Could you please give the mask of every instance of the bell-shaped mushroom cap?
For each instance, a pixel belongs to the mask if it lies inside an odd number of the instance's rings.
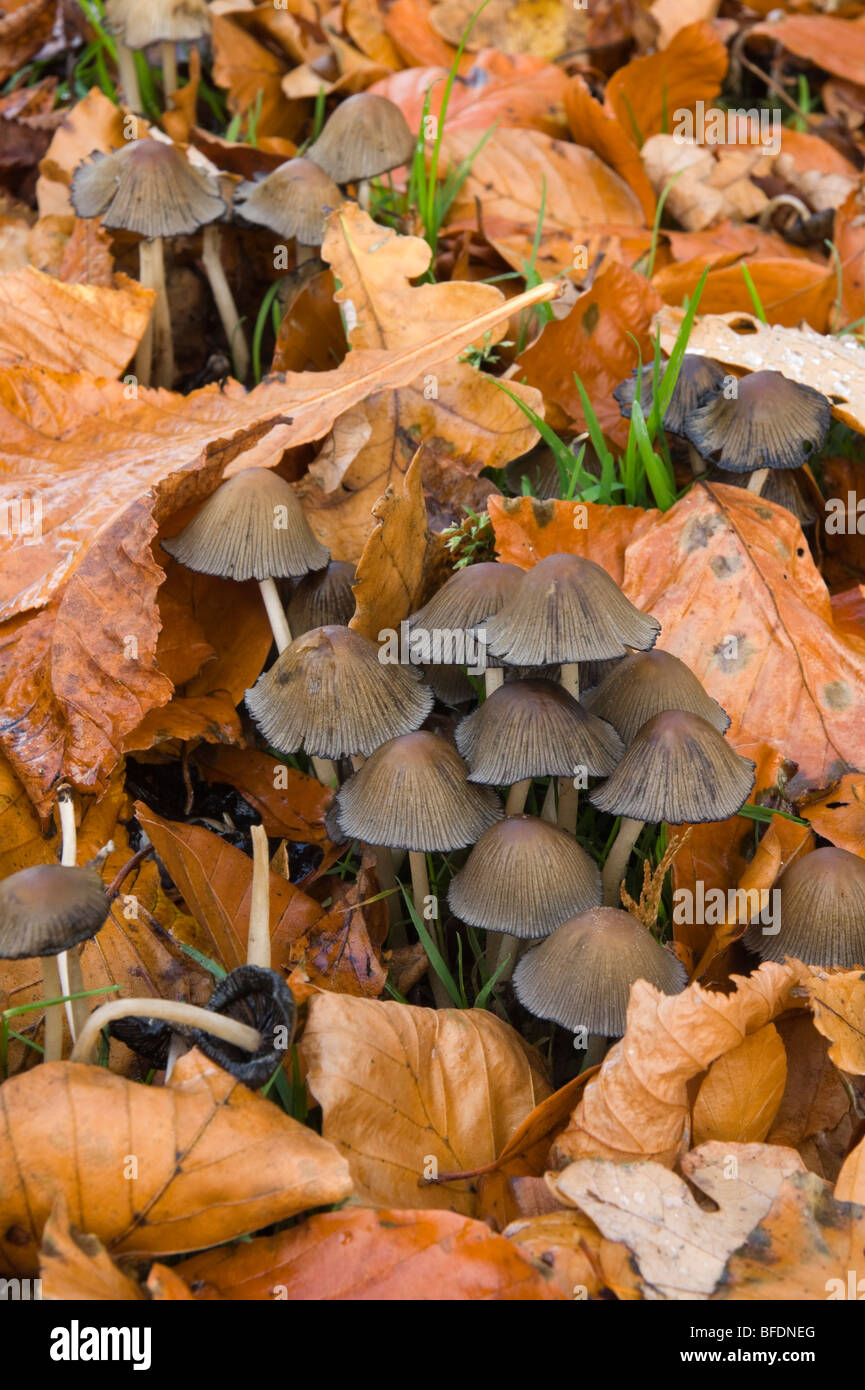
[[[352,587],[356,577],[355,565],[344,561],[332,561],[323,569],[311,572],[296,583],[287,603],[287,615],[292,633],[297,637],[312,629],[327,625],[347,625],[354,614],[356,604]]]
[[[488,829],[471,851],[462,869],[452,879],[448,894],[449,905],[456,916],[467,924],[525,939],[545,936],[574,914],[598,905],[601,900],[601,877],[596,863],[567,832],[534,817],[522,815],[505,819]]]
[[[205,1007],[249,1025],[261,1033],[262,1039],[258,1053],[251,1054],[201,1029],[193,1030],[194,1041],[199,1050],[251,1089],[259,1088],[269,1080],[284,1061],[294,1033],[296,1010],[293,994],[281,976],[273,970],[246,964],[236,968],[219,982]]]
[[[653,646],[661,629],[657,619],[635,608],[603,567],[578,555],[558,554],[545,558],[525,574],[513,598],[486,625],[489,653],[519,666],[540,666],[624,656],[626,647],[645,649]]]
[[[723,734],[731,723],[725,711],[708,694],[692,671],[678,658],[662,650],[634,653],[626,657],[609,672],[596,688],[582,697],[582,702],[590,712],[613,725],[627,744],[632,741],[641,727],[654,716],[666,710],[681,710],[700,715]]]
[[[553,1021],[573,1032],[583,1026],[591,1033],[619,1037],[625,1032],[627,1011],[631,985],[643,978],[663,993],[674,994],[684,989],[687,978],[683,965],[661,946],[641,922],[623,910],[597,906],[566,922],[520,960],[514,972],[514,987],[520,1002],[535,1016]]]
[[[671,398],[663,415],[663,427],[672,434],[682,435],[685,421],[693,412],[713,398],[722,387],[727,374],[721,363],[696,353],[685,353]],[[613,392],[624,417],[630,418],[636,387],[636,372],[632,372]],[[646,417],[652,406],[654,387],[654,363],[642,367],[641,380],[641,405]],[[660,380],[667,365],[666,361],[661,368]]]
[[[160,41],[195,41],[210,33],[213,20],[206,0],[106,0],[106,13],[110,30],[120,36],[127,47],[138,50]]]
[[[259,182],[245,182],[239,185],[235,194],[235,202],[246,221],[266,227],[284,238],[294,237],[304,245],[320,246],[324,238],[327,214],[342,204],[343,196],[338,187],[317,164],[308,158],[300,157],[285,162]]]
[[[695,446],[703,458],[723,469],[738,473],[767,468],[799,468],[821,448],[831,422],[831,408],[828,399],[814,388],[790,380],[779,372],[767,370],[753,373],[739,380],[735,399],[719,394],[693,412],[684,423],[682,432]]]
[[[326,566],[330,552],[317,540],[290,485],[270,469],[248,468],[220,485],[180,534],[163,540],[161,545],[173,557],[192,570],[237,580],[297,577]]]
[[[455,706],[472,702],[476,699],[476,691],[462,666],[454,664],[431,664],[424,667],[424,678],[433,691],[437,699],[448,705]]]
[[[379,648],[365,636],[346,627],[333,625],[314,629],[293,640],[246,695],[246,705],[268,742],[284,753],[293,753],[303,745],[307,752],[332,759],[357,753],[370,754],[384,742],[419,728],[435,702],[432,691],[420,681],[417,671],[408,666],[379,662]]]
[[[172,1025],[165,1020],[143,1017],[129,1016],[112,1020],[106,1027],[110,1036],[119,1040],[158,1070],[164,1069],[167,1064],[173,1032]]]
[[[394,848],[422,851],[448,851],[472,844],[503,815],[501,804],[492,791],[468,783],[466,766],[451,743],[425,730],[399,737],[379,747],[342,788],[337,797],[339,826],[347,837]]]
[[[505,603],[513,597],[523,577],[523,572],[517,565],[495,562],[483,562],[463,567],[456,571],[426,604],[408,618],[410,629],[428,629],[469,630],[498,612]]]
[[[544,679],[511,681],[502,685],[457,727],[455,737],[458,749],[471,769],[469,780],[498,786],[533,777],[548,775],[573,776],[576,768],[585,767],[590,775],[609,776],[624,751],[624,745],[612,725],[589,713],[560,685]]]
[[[193,167],[177,147],[152,138],[141,138],[108,155],[96,152],[76,169],[70,187],[70,197],[77,214],[85,218],[99,217],[104,227],[124,229],[149,239],[193,233],[224,215],[226,206],[215,182],[200,170]]]
[[[589,799],[600,810],[646,822],[699,823],[726,819],[740,810],[754,786],[754,762],[739,755],[711,723],[695,714],[677,710],[661,712],[642,726],[609,779],[589,793]]]
[[[101,876],[93,869],[47,864],[24,869],[0,881],[0,958],[21,959],[58,954],[95,935],[108,918],[110,906]]]
[[[339,185],[372,178],[401,166],[411,159],[415,145],[415,139],[399,107],[387,97],[364,91],[350,97],[341,103],[329,117],[319,137],[307,152],[307,157],[316,163]]]
[[[789,865],[776,883],[780,905],[780,930],[764,931],[766,923],[754,919],[744,936],[745,945],[765,960],[780,962],[788,955],[812,966],[853,968],[865,966],[865,860],[849,851],[824,846]]]

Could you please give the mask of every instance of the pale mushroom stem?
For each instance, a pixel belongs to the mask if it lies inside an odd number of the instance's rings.
[[[237,378],[242,382],[246,380],[249,370],[250,356],[249,349],[232,293],[225,274],[220,252],[220,233],[216,224],[211,224],[203,230],[202,262],[229,346]]]
[[[155,291],[156,298],[150,320],[135,357],[135,374],[140,384],[171,388],[174,377],[174,355],[172,334],[165,279],[163,240],[157,237],[150,240],[142,240],[139,246],[139,278],[142,285]]]
[[[620,889],[626,870],[630,854],[646,821],[622,816],[617,836],[611,848],[602,871],[603,901],[605,906],[620,907]]]
[[[693,444],[688,443],[688,451],[690,464],[693,477],[696,478],[703,476],[707,471],[705,462],[702,458]]]
[[[117,44],[117,61],[119,82],[127,109],[136,114],[143,114],[144,110],[135,63],[134,52],[118,39]]]
[[[296,241],[295,249],[296,253],[295,265],[298,267],[308,261],[315,259],[318,254],[319,250],[316,246]]]
[[[579,804],[579,795],[572,776],[560,779],[559,788],[558,825],[571,833],[576,833]],[[579,701],[580,691],[579,665],[574,662],[562,665],[560,682],[562,686],[575,700]]]
[[[269,969],[271,965],[269,858],[267,836],[263,825],[254,825],[251,829],[253,853],[253,869],[251,903],[247,947],[247,964]]]
[[[407,937],[401,919],[400,905],[401,901],[397,888],[396,868],[393,853],[389,847],[371,844],[370,849],[375,856],[376,874],[381,892],[387,894],[386,898],[391,926],[389,941],[390,947],[406,947]]]
[[[488,698],[504,683],[504,668],[500,667],[487,667],[484,673],[485,690],[486,698]]]
[[[763,487],[768,476],[769,471],[768,467],[754,471],[751,475],[747,486],[747,490],[756,495],[760,495]]]
[[[551,777],[546,793],[541,812],[541,819],[551,824],[556,824],[556,779]]]
[[[164,94],[166,98],[174,94],[178,87],[178,79],[176,47],[173,41],[166,40],[161,42],[161,58]]]
[[[409,851],[409,858],[412,882],[413,901],[417,915],[423,921],[427,920],[424,915],[425,899],[430,896],[430,887],[425,853],[421,851]],[[429,976],[435,1002],[438,1008],[448,1008],[453,1006],[452,1001],[443,983],[439,977],[431,960]]]
[[[506,965],[497,979],[497,984],[505,983],[511,978],[516,963],[519,946],[519,939],[506,933],[488,931],[485,955],[486,962],[490,975],[494,975],[501,965],[507,961]]]
[[[61,866],[75,867],[77,863],[77,834],[74,803],[71,788],[65,784],[58,788],[58,806],[61,830]],[[83,993],[84,985],[78,949],[58,953],[57,964],[62,994],[67,995]],[[88,1015],[87,1000],[80,998],[67,1000],[65,1006],[68,1025],[73,1044],[86,1022]]]
[[[197,1028],[251,1053],[257,1052],[261,1044],[261,1035],[257,1030],[231,1017],[177,1000],[136,998],[112,1001],[101,1006],[91,1013],[70,1055],[70,1062],[89,1062],[101,1031],[107,1024],[124,1017],[145,1017],[162,1019],[168,1022]]]
[[[258,581],[260,590],[265,606],[277,649],[280,654],[288,647],[292,640],[291,630],[273,577]]]
[[[530,778],[516,782],[512,785],[508,794],[505,807],[505,816],[511,816],[519,815],[523,812],[532,782]]]
[[[44,1062],[59,1061],[62,1056],[63,1028],[63,1008],[60,1004],[45,1009],[43,1043],[44,1050],[43,1057]],[[60,997],[63,993],[56,956],[41,957],[43,988],[45,999],[55,999]]]

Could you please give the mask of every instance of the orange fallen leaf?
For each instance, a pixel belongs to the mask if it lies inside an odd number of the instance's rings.
[[[528,497],[510,498],[490,497],[489,512],[496,539],[496,552],[499,560],[528,569],[545,557],[559,553],[580,554],[602,565],[621,586],[624,577],[625,557],[629,546],[641,536],[650,532],[662,513],[624,506],[612,507],[593,503],[577,504],[555,500],[543,501]]]
[[[855,1075],[865,1075],[865,976],[860,970],[829,972],[812,968],[807,984],[816,1029],[831,1042],[828,1056],[839,1070]]]
[[[727,68],[727,51],[711,25],[705,21],[687,25],[678,32],[666,48],[648,56],[635,58],[615,72],[605,88],[604,104],[637,145],[668,127],[669,113],[692,108],[699,99],[709,104],[719,94]]]
[[[410,1201],[417,1207],[446,1207],[470,1216],[475,1210],[475,1194],[463,1180],[426,1185],[424,1178],[477,1169],[496,1159],[528,1112],[550,1092],[537,1055],[510,1026],[485,1010],[435,1010],[333,994],[320,994],[312,999],[301,1046],[310,1090],[323,1108],[322,1131],[348,1159],[359,1196],[376,1205]]]
[[[865,24],[859,19],[848,19],[823,14],[787,15],[775,20],[760,22],[747,31],[749,40],[765,37],[812,64],[838,76],[854,82],[860,82],[865,64]]]
[[[232,1300],[403,1301],[451,1300],[550,1301],[564,1297],[547,1269],[520,1254],[515,1246],[480,1222],[446,1211],[352,1209],[312,1216],[293,1229],[234,1248],[216,1250],[183,1262],[175,1269],[201,1299],[228,1298]]]
[[[195,760],[207,781],[228,784],[236,788],[259,814],[269,836],[325,846],[328,841],[323,819],[333,800],[333,790],[325,787],[316,779],[268,755],[253,749],[213,748],[199,752]]]
[[[492,0],[479,12],[473,0],[441,0],[433,8],[430,18],[434,29],[449,43],[455,46],[461,42],[474,16],[474,21],[465,43],[467,51],[491,48],[506,54],[530,54],[551,61],[585,45],[588,18],[582,10],[571,5],[568,0]]]
[[[374,642],[378,641],[380,631],[389,628],[398,631],[400,622],[420,607],[425,579],[436,545],[428,529],[422,482],[423,451],[419,450],[410,465],[398,493],[391,485],[371,511],[377,525],[367,541],[357,566],[355,585],[356,610],[348,625]]]
[[[810,822],[816,833],[840,847],[865,858],[865,775],[858,773],[846,773],[833,788],[815,801],[807,801],[800,809],[799,814]]]
[[[572,136],[577,144],[591,149],[632,188],[640,202],[647,225],[653,225],[656,208],[656,196],[632,139],[615,116],[611,115],[604,105],[592,96],[584,79],[578,74],[569,80],[565,95],[565,108]]]
[[[710,270],[700,300],[700,311],[706,315],[739,311],[750,314],[753,304],[741,267],[746,265],[769,323],[794,328],[805,322],[818,333],[827,332],[830,326],[830,317],[837,293],[837,279],[834,269],[824,264],[787,256],[783,258],[747,257],[734,265],[723,266]],[[661,269],[652,279],[653,286],[668,305],[681,305],[687,297],[692,297],[706,264],[703,260],[681,262]]]
[[[796,1148],[807,1168],[829,1181],[834,1181],[850,1147],[855,1119],[851,1106],[851,1096],[838,1071],[829,1058],[829,1043],[816,1029],[812,1016],[798,1013],[779,1020],[777,1025],[787,1056],[787,1083],[781,1103],[767,1138],[769,1144]]]
[[[39,1258],[39,1271],[42,1284],[42,1298],[52,1301],[136,1301],[145,1299],[145,1295],[140,1286],[120,1270],[108,1254],[98,1237],[79,1231],[70,1224],[66,1200],[61,1192],[44,1227]]]
[[[44,368],[58,372],[85,371],[97,376],[115,377],[128,365],[143,335],[156,297],[155,292],[124,276],[118,277],[118,288],[105,288],[82,283],[66,283],[28,267],[0,277],[0,366],[7,367],[25,361],[29,368]]]
[[[45,1064],[5,1083],[0,1092],[0,1271],[27,1275],[37,1272],[41,1235],[58,1193],[66,1197],[70,1220],[81,1230],[100,1238],[110,1255],[151,1255],[184,1252],[216,1244],[308,1209],[343,1200],[352,1192],[347,1164],[329,1143],[238,1083],[195,1049],[179,1060],[167,1087],[151,1087],[124,1080],[99,1067],[66,1062]]]
[[[710,1140],[741,1143],[762,1142],[769,1133],[781,1102],[786,1083],[787,1063],[784,1045],[774,1025],[770,1023],[748,1036],[737,1046],[715,1061],[702,1082],[693,1107],[693,1144],[698,1145]]]

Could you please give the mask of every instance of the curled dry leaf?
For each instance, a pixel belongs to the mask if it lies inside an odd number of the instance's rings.
[[[136,1301],[145,1299],[145,1294],[137,1283],[121,1271],[108,1254],[98,1237],[78,1230],[70,1224],[65,1196],[61,1192],[44,1227],[39,1258],[39,1271],[42,1284],[42,1298],[51,1301]]]
[[[865,65],[865,25],[831,15],[787,15],[754,25],[748,32],[749,41],[759,37],[765,37],[812,64],[851,82],[860,83]]]
[[[525,1256],[543,1264],[552,1271],[564,1296],[569,1299],[583,1299],[600,1295],[607,1284],[603,1276],[603,1246],[607,1244],[592,1221],[580,1211],[560,1209],[511,1221],[503,1233]]]
[[[349,1209],[310,1217],[295,1228],[233,1248],[215,1250],[183,1262],[176,1270],[201,1299],[321,1301],[412,1300],[554,1301],[563,1297],[550,1271],[529,1257],[524,1258],[515,1246],[482,1223],[448,1211]]]
[[[70,1220],[78,1229],[100,1238],[111,1256],[179,1253],[213,1245],[309,1209],[346,1199],[352,1187],[347,1164],[332,1145],[250,1091],[194,1049],[178,1061],[168,1086],[155,1088],[128,1081],[100,1068],[76,1063],[48,1063],[5,1082],[0,1096],[0,1272],[25,1275],[37,1272],[41,1234],[58,1194],[65,1196]],[[131,1181],[129,1164],[135,1162],[137,1177]]]
[[[378,1206],[394,1202],[422,1207],[446,1207],[466,1215],[474,1214],[477,1199],[466,1180],[426,1185],[423,1178],[478,1169],[495,1160],[528,1112],[550,1092],[538,1055],[506,1024],[485,1010],[436,1010],[332,994],[312,998],[301,1050],[308,1069],[308,1085],[323,1111],[322,1133],[347,1157],[359,1197]]]
[[[325,846],[329,843],[323,820],[333,800],[333,791],[311,777],[264,753],[251,749],[217,748],[200,751],[195,761],[208,782],[225,783],[236,788],[259,814],[269,836]]]
[[[643,1297],[652,1300],[706,1299],[714,1292],[730,1254],[740,1246],[768,1210],[786,1175],[803,1169],[796,1151],[725,1143],[728,1177],[722,1177],[716,1152],[705,1166],[693,1160],[688,1169],[688,1178],[715,1201],[719,1210],[710,1213],[700,1208],[684,1180],[657,1163],[614,1163],[599,1159],[584,1159],[547,1177],[555,1196],[583,1211],[609,1240],[624,1242],[636,1260],[643,1283]]]
[[[806,1006],[800,990],[809,973],[800,963],[788,961],[784,966],[765,962],[750,977],[731,976],[736,988],[731,994],[711,993],[695,983],[678,995],[662,995],[644,980],[632,985],[625,1036],[611,1048],[597,1076],[590,1081],[568,1124],[553,1145],[551,1157],[557,1168],[582,1155],[607,1156],[621,1160],[649,1156],[666,1165],[675,1162],[691,1114],[687,1086],[716,1060],[785,1011]]]
[[[326,492],[313,471],[298,487],[313,527],[337,558],[357,561],[374,523],[370,510],[390,484],[399,484],[423,440],[430,438],[477,474],[485,466],[500,467],[535,443],[537,433],[517,406],[483,373],[464,361],[447,361],[442,353],[434,364],[437,369],[415,379],[404,378],[399,389],[374,393],[363,405],[370,433],[354,454],[346,456],[340,480],[329,467]],[[487,346],[504,336],[509,312],[498,288],[465,281],[412,285],[428,269],[431,252],[425,241],[415,237],[401,237],[380,226],[356,206],[349,203],[330,217],[322,253],[342,285],[335,298],[347,309],[351,322],[349,363],[363,350],[401,354],[478,313],[491,312],[499,322],[477,337],[477,346]],[[543,409],[538,393],[520,386],[515,392],[537,410]]]
[[[865,975],[859,970],[830,973],[812,967],[806,984],[814,1016],[814,1024],[820,1033],[830,1040],[829,1057],[839,1070],[854,1075],[865,1075]]]
[[[588,16],[581,8],[576,8],[567,0],[492,0],[479,12],[472,0],[442,0],[433,9],[430,17],[433,27],[446,41],[455,46],[460,44],[473,17],[474,21],[465,43],[468,50],[494,48],[505,54],[529,54],[551,61],[585,46]]]
[[[845,773],[838,783],[816,800],[807,802],[799,809],[799,814],[809,821],[816,833],[827,839],[833,844],[861,856],[865,856],[865,776],[861,773]]]
[[[854,1137],[856,1120],[851,1103],[851,1091],[828,1056],[829,1043],[817,1030],[810,1015],[799,1013],[779,1020],[777,1027],[783,1042],[787,1058],[787,1082],[782,1100],[767,1139],[770,1144],[797,1148],[807,1168],[828,1181],[835,1181]]]
[[[787,1079],[787,1059],[784,1044],[775,1026],[769,1023],[744,1039],[740,1044],[714,1061],[702,1083],[694,1102],[692,1120],[692,1136],[695,1146],[713,1140],[740,1143],[761,1142],[766,1139],[779,1109]]]
[[[730,1256],[721,1284],[714,1296],[717,1300],[778,1301],[844,1300],[861,1298],[865,1285],[861,1281],[861,1254],[865,1240],[865,1207],[836,1199],[827,1184],[813,1174],[794,1174],[783,1183],[768,1213],[760,1220],[741,1248]]]
[[[727,67],[727,50],[708,22],[698,22],[681,28],[666,48],[649,56],[636,58],[613,74],[606,86],[604,105],[616,118],[636,145],[669,127],[669,113],[693,108],[699,99],[709,104],[719,93]]]

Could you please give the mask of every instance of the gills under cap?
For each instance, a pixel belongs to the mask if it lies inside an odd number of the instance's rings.
[[[288,600],[287,615],[292,633],[300,635],[314,628],[330,625],[347,625],[354,614],[356,604],[352,587],[356,578],[355,565],[345,561],[331,561],[325,568],[311,572],[296,582]]]

